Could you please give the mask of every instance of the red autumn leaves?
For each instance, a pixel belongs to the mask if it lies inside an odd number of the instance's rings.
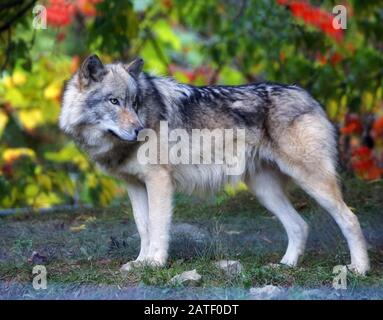
[[[58,27],[63,26],[69,25],[71,22],[75,11],[75,7],[73,4],[63,0],[50,0],[48,5],[47,6],[47,23],[50,25]]]
[[[383,169],[381,165],[383,162],[383,154],[379,156],[376,151],[366,146],[355,145],[351,145],[351,166],[353,171],[360,177],[367,180],[375,180],[381,178],[383,175]],[[363,125],[358,115],[350,114],[346,116],[345,126],[341,130],[341,134],[344,136],[360,136],[363,131]],[[383,116],[374,121],[370,134],[376,143],[383,142]]]
[[[287,6],[290,10],[293,16],[304,21],[305,24],[312,26],[320,30],[330,37],[337,41],[342,41],[344,34],[342,29],[335,29],[333,26],[333,21],[334,17],[332,14],[311,5],[305,1],[277,0],[277,3],[281,5]]]
[[[200,80],[203,83],[215,83],[216,79],[214,78],[219,75],[215,74],[213,69],[207,66],[201,66],[193,70],[187,69],[180,66],[178,66],[174,64],[170,64],[168,68],[168,71],[170,75],[175,76],[177,73],[181,73],[185,78],[185,80],[189,83],[196,83]]]
[[[72,22],[73,18],[76,13],[80,13],[86,16],[91,17],[96,15],[96,10],[95,5],[103,0],[79,0],[75,1],[63,0],[49,0],[46,6],[47,12],[47,23],[52,26],[59,27],[63,27],[68,25]]]
[[[367,180],[376,180],[381,178],[383,171],[379,166],[377,157],[374,155],[373,150],[365,146],[361,146],[352,153],[352,158],[351,162],[354,172],[359,176]]]
[[[342,41],[344,37],[344,31],[341,29],[335,29],[333,25],[334,16],[330,13],[319,8],[311,5],[306,1],[281,0],[277,0],[277,3],[280,5],[286,6],[290,11],[292,15],[298,19],[302,20],[306,25],[309,25],[321,31],[331,38],[338,42]],[[319,64],[323,65],[330,64],[333,66],[335,66],[341,62],[345,58],[338,52],[332,52],[325,54],[318,52],[316,55],[316,60]],[[350,46],[348,43],[346,46]]]
[[[376,120],[375,121],[373,125],[372,132],[374,138],[378,138],[379,137],[383,138],[383,117],[381,117]]]
[[[342,129],[341,127],[341,133],[345,135],[354,134],[361,134],[362,132],[362,124],[358,115],[354,114],[347,114],[346,117],[345,125]]]

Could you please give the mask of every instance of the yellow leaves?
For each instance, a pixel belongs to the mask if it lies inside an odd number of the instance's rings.
[[[340,105],[339,109],[338,114],[340,114],[340,117],[344,117],[347,111],[348,102],[348,98],[347,95],[343,95],[341,98]]]
[[[379,87],[376,91],[376,98],[377,100],[381,100],[383,97],[383,88],[381,87]]]
[[[111,179],[99,180],[100,173],[95,173],[90,169],[91,165],[86,156],[72,143],[63,146],[62,137],[58,132],[58,128],[54,129],[54,133],[59,139],[57,149],[47,130],[38,129],[50,129],[50,125],[56,125],[60,109],[59,96],[61,95],[63,82],[70,77],[71,62],[70,58],[43,56],[32,64],[32,70],[23,70],[18,67],[13,72],[0,74],[0,140],[6,136],[20,141],[20,137],[26,137],[16,146],[25,146],[25,148],[8,147],[8,140],[2,141],[0,155],[1,172],[0,199],[0,207],[30,206],[32,208],[42,208],[70,202],[75,198],[84,203],[108,204],[117,192],[116,183]],[[31,147],[27,144],[32,133],[34,139],[41,142],[36,144],[36,149]],[[72,59],[72,71],[78,67],[79,59]],[[91,172],[91,187],[87,183],[87,177]],[[82,230],[84,222],[78,222],[77,227]],[[65,169],[68,164],[71,170]]]
[[[22,85],[26,82],[27,79],[25,74],[19,70],[15,70],[12,76],[12,78],[13,84],[17,86]]]
[[[27,185],[24,191],[25,195],[30,198],[34,198],[39,192],[39,188],[38,186],[34,184],[29,184],[31,185]]]
[[[40,165],[36,165],[35,169],[34,171],[35,175],[40,175],[42,173],[43,169],[44,168]]]
[[[91,223],[95,221],[96,221],[96,217],[92,216],[90,216],[86,218],[85,221],[87,223]]]
[[[15,87],[16,86],[20,86],[26,83],[27,79],[25,73],[19,70],[15,70],[13,73],[12,77],[8,75],[3,77],[2,81],[5,87],[5,88],[10,89]]]
[[[372,93],[368,91],[365,91],[362,95],[362,106],[366,111],[370,111],[372,109],[374,101],[374,97]]]
[[[236,195],[239,192],[243,191],[247,191],[248,190],[246,184],[242,182],[240,182],[235,185],[227,184],[224,188],[225,193],[229,196],[232,197]]]
[[[237,71],[236,69],[231,67],[226,66],[224,67],[223,67],[220,74],[220,78],[225,79],[227,79],[227,83],[234,85],[241,84],[246,81],[245,80],[244,77],[241,72]]]
[[[234,186],[233,186],[229,184],[225,186],[224,190],[226,194],[232,197],[233,196],[236,194],[236,190],[235,190]]]
[[[4,130],[8,122],[8,116],[4,111],[0,110],[0,137],[1,137]]]
[[[102,206],[105,206],[109,204],[113,199],[115,195],[116,191],[116,183],[111,179],[107,177],[101,177],[99,178],[100,184],[103,186],[102,191],[99,197],[99,201]]]
[[[54,205],[60,204],[62,201],[61,199],[56,193],[52,192],[40,192],[35,198],[29,199],[29,201],[34,208],[48,208]]]
[[[89,163],[85,156],[78,150],[74,144],[74,143],[70,142],[62,149],[58,152],[52,153],[54,152],[48,152],[45,154],[45,158],[49,160],[61,163],[67,162],[71,162],[76,164],[80,169],[84,171],[88,169],[89,167]]]
[[[82,215],[77,218],[75,223],[76,225],[70,227],[70,231],[74,232],[78,232],[86,229],[89,224],[93,223],[97,219],[93,216]]]
[[[171,26],[164,20],[160,20],[154,25],[153,29],[155,32],[159,41],[171,46],[174,50],[181,50],[181,46],[182,47],[180,38],[175,33]]]
[[[25,129],[30,130],[35,128],[40,125],[44,123],[44,120],[42,111],[38,109],[33,109],[31,110],[21,110],[18,112],[18,116],[21,123]]]
[[[239,182],[236,186],[236,189],[239,191],[248,191],[247,185],[243,182]]]
[[[74,232],[78,232],[83,230],[86,229],[86,225],[84,224],[82,224],[78,226],[74,226],[70,227],[70,231]]]
[[[78,154],[73,158],[73,162],[77,164],[80,169],[80,170],[85,171],[89,168],[89,164],[86,158],[81,154]]]
[[[46,87],[44,91],[44,96],[46,99],[55,100],[60,97],[61,91],[61,84],[57,82],[53,82]]]
[[[76,189],[76,183],[75,179],[72,178],[67,176],[63,173],[59,173],[52,179],[56,182],[59,178],[60,180],[60,182],[58,186],[57,186],[61,192],[62,192],[69,195],[71,198],[75,197]]]
[[[33,158],[33,160],[36,156],[35,153],[32,149],[26,148],[7,148],[3,153],[3,160],[7,163],[12,162],[23,156],[27,156]]]
[[[43,188],[47,190],[51,190],[52,188],[52,184],[51,179],[48,175],[42,174],[41,174],[37,176],[37,180],[39,185]]]
[[[86,182],[89,187],[92,188],[96,188],[97,186],[97,178],[95,174],[91,173],[89,173],[86,178]]]
[[[105,206],[109,205],[116,196],[120,196],[126,191],[123,189],[118,187],[118,184],[112,178],[104,176],[97,174],[89,173],[86,177],[86,181],[85,183],[89,189],[89,193],[92,194],[98,205]]]
[[[332,99],[330,99],[327,104],[326,107],[327,113],[330,119],[335,119],[337,115],[338,111],[338,104],[336,100]]]
[[[11,77],[9,76],[5,76],[2,81],[5,87],[5,88],[9,89],[14,87],[14,85]]]
[[[25,98],[21,91],[15,87],[12,87],[7,90],[4,97],[6,101],[10,103],[13,107],[17,108],[21,108],[25,107],[28,103],[27,99],[25,99]]]
[[[25,72],[20,70],[15,70],[11,76],[7,75],[2,77],[2,81],[0,83],[0,89],[3,89],[4,93],[3,94],[4,100],[10,104],[14,108],[24,108],[29,104],[28,99],[25,98],[24,93],[27,86],[26,84],[27,80],[27,76]]]

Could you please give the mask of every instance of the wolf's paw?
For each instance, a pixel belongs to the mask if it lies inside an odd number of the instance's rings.
[[[279,263],[269,263],[265,265],[264,264],[264,268],[276,270],[280,270],[292,268],[291,266],[285,264]]]
[[[140,261],[132,261],[125,263],[120,269],[121,272],[129,272],[133,270],[135,268],[139,267],[140,263]]]
[[[160,267],[164,266],[165,262],[164,264],[163,262],[151,259],[147,259],[145,260],[136,260],[128,262],[121,267],[120,270],[122,272],[129,272],[136,268],[144,267],[145,266],[156,267]]]
[[[347,269],[354,273],[359,274],[357,275],[365,276],[365,275],[370,269],[370,267],[368,263],[366,264],[361,264],[357,265],[355,264],[351,264],[347,265]]]
[[[279,263],[269,263],[264,267],[271,268],[280,268],[284,266],[283,264]]]
[[[292,257],[284,256],[280,262],[279,265],[281,265],[289,267],[296,267],[298,263],[298,258],[296,257]]]

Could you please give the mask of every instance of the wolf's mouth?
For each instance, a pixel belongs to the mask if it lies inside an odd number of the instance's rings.
[[[137,136],[133,137],[129,135],[123,135],[117,134],[114,130],[110,129],[108,129],[107,132],[111,134],[113,136],[117,138],[122,141],[126,142],[130,142],[132,143],[137,142]]]
[[[109,133],[115,137],[121,140],[122,140],[121,137],[118,136],[113,130],[109,129],[107,130],[108,132]]]

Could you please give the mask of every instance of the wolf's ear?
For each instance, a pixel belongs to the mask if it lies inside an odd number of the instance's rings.
[[[137,79],[139,75],[142,71],[144,60],[141,58],[137,58],[127,65],[124,65],[125,70],[134,78]]]
[[[96,82],[100,82],[103,78],[107,72],[107,70],[106,69],[97,55],[89,55],[84,61],[81,66],[79,73],[81,83],[86,86],[89,85],[92,81]]]

